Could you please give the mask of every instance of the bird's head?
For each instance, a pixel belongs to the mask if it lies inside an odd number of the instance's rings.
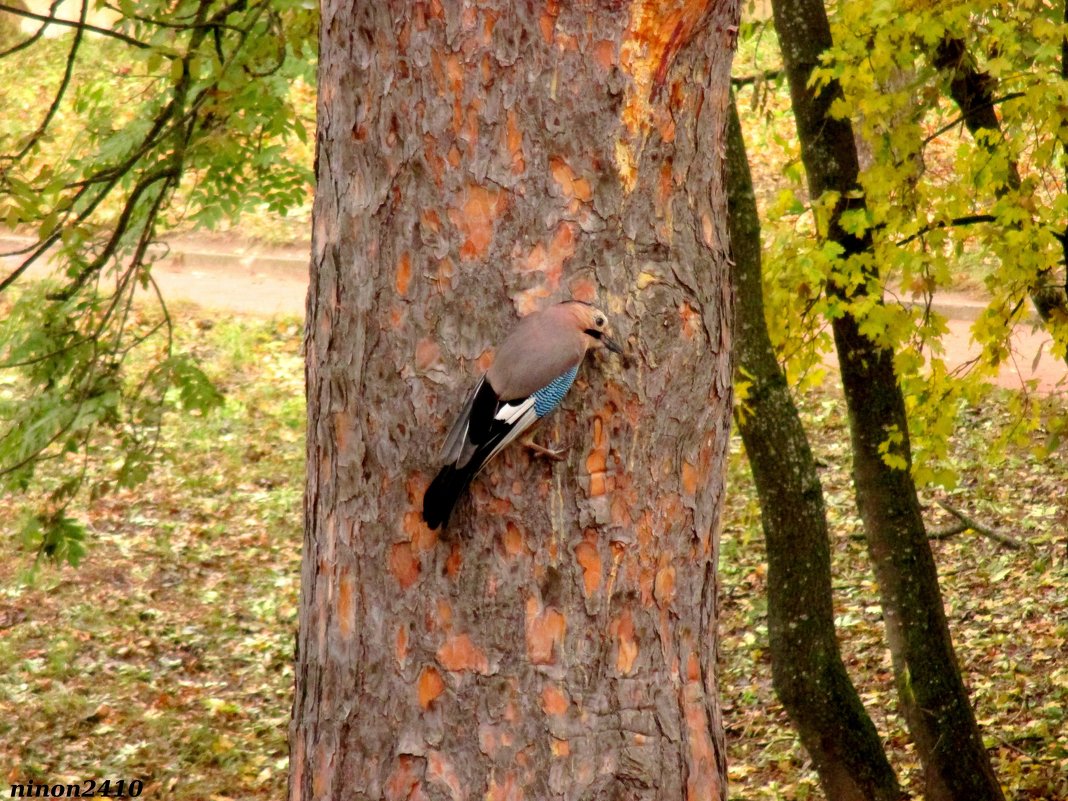
[[[586,338],[588,348],[604,347],[618,354],[623,352],[622,347],[607,334],[608,326],[607,316],[598,308],[584,301],[571,300],[564,302],[572,316],[576,325]]]

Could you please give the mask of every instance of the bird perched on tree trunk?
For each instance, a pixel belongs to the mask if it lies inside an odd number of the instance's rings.
[[[423,519],[432,530],[446,523],[457,500],[484,465],[506,446],[522,436],[537,422],[557,407],[571,386],[587,350],[604,346],[617,354],[623,351],[606,333],[607,319],[605,314],[589,303],[571,299],[524,317],[497,350],[493,364],[475,386],[447,437],[443,449],[443,466],[424,494]],[[534,444],[529,436],[522,442],[536,452],[554,459],[562,458],[561,453]]]

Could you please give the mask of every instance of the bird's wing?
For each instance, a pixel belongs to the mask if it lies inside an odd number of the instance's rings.
[[[441,452],[441,459],[443,463],[450,464],[455,463],[460,455],[467,437],[473,408],[477,397],[488,385],[484,375],[471,391],[447,436]]]
[[[520,401],[508,403],[499,403],[491,420],[486,428],[486,436],[481,442],[475,443],[468,438],[456,462],[457,467],[471,466],[474,475],[499,452],[525,433],[539,419],[535,406],[535,398],[532,396]]]

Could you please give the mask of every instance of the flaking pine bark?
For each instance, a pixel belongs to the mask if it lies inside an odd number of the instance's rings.
[[[318,172],[307,324],[308,462],[305,541],[291,744],[291,799],[719,799],[725,796],[724,740],[716,687],[716,559],[730,416],[732,295],[728,269],[723,162],[729,74],[739,12],[735,2],[515,3],[501,1],[472,5],[450,2],[323,3],[320,46]],[[525,314],[567,297],[598,302],[628,352],[625,362],[588,355],[566,400],[540,428],[542,442],[571,447],[560,464],[534,459],[520,448],[508,448],[475,480],[442,533],[427,529],[421,518],[422,494],[439,466],[435,456],[466,392],[493,360],[491,349]]]

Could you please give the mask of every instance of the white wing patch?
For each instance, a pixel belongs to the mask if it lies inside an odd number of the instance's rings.
[[[528,400],[514,406],[506,405],[498,412],[496,418],[505,422],[512,426],[510,430],[486,457],[479,472],[503,449],[525,433],[538,419],[534,406],[534,401],[532,396]]]
[[[533,408],[535,401],[534,397],[530,396],[517,404],[504,404],[498,411],[495,416],[496,420],[501,421],[509,425],[515,425],[518,420],[529,410]]]

